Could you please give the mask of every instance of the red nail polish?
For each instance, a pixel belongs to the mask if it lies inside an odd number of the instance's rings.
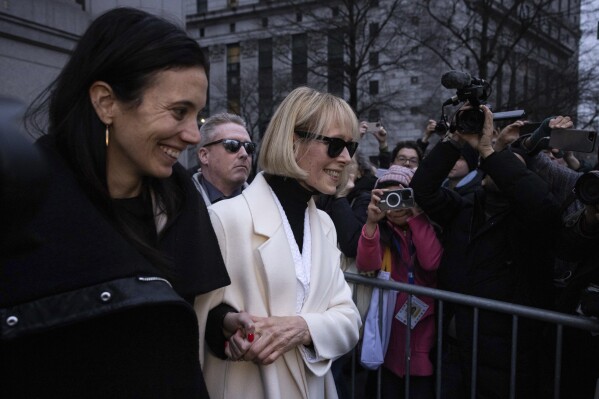
[[[247,338],[250,343],[254,341],[254,335],[253,333],[249,333],[248,335],[247,333]]]

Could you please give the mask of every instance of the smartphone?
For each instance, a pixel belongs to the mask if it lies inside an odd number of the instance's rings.
[[[379,122],[367,122],[368,127],[367,130],[368,133],[372,133],[377,131],[380,129],[381,125],[381,123]]]
[[[592,130],[570,129],[565,129],[562,128],[558,129],[552,129],[550,137],[549,146],[553,148],[557,148],[566,151],[573,151],[577,152],[590,153],[594,151],[597,136],[597,132]]]

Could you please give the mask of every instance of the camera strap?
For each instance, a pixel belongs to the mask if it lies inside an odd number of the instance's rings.
[[[414,267],[415,247],[411,238],[411,234],[408,229],[406,233],[407,235],[407,239],[409,247],[409,251],[410,259],[409,263],[407,264],[408,272],[408,284],[415,284],[414,273]],[[401,263],[401,247],[395,235],[392,235],[392,241],[397,251],[399,259]]]

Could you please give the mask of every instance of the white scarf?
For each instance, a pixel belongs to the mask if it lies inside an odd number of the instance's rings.
[[[279,210],[294,262],[297,282],[296,301],[296,314],[299,314],[309,294],[310,286],[311,256],[311,235],[308,211],[306,207],[304,222],[303,247],[301,254],[289,222],[280,202],[271,188],[271,192]]]

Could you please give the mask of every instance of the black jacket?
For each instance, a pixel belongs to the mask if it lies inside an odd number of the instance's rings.
[[[552,263],[551,242],[559,226],[559,206],[543,180],[532,172],[509,151],[493,154],[482,162],[481,169],[491,176],[502,193],[490,193],[481,187],[467,194],[461,194],[440,187],[442,182],[460,155],[459,151],[450,143],[442,142],[435,147],[417,170],[411,183],[416,201],[433,221],[443,227],[444,255],[439,271],[439,287],[444,289],[496,299],[538,306],[544,304],[546,291],[550,284]],[[504,207],[492,207],[491,203],[505,203]]]
[[[423,161],[411,181],[416,201],[430,218],[442,227],[444,252],[438,272],[439,288],[492,299],[539,307],[550,306],[551,280],[553,265],[553,240],[559,226],[559,206],[543,180],[532,172],[509,151],[494,153],[482,161],[480,168],[492,177],[501,192],[479,188],[465,195],[441,187],[441,183],[460,156],[460,152],[450,142],[440,142]],[[477,398],[508,397],[510,382],[510,360],[512,320],[509,315],[481,311],[478,319]],[[540,327],[537,323],[523,319],[519,321],[516,397],[537,397],[537,357]],[[450,304],[446,309],[446,324],[452,314],[455,318],[455,339],[459,357],[458,368],[462,374],[462,392],[470,393],[469,381],[472,370],[473,316],[471,307]]]
[[[158,246],[172,261],[175,267],[174,277],[169,281],[117,231],[81,190],[74,176],[54,149],[50,138],[46,137],[38,142],[47,160],[51,181],[47,199],[27,230],[35,233],[41,245],[28,254],[10,259],[0,269],[0,383],[7,398],[57,397],[68,398],[96,397],[127,398],[208,398],[199,363],[199,338],[197,320],[191,304],[186,300],[230,283],[205,206],[182,167],[176,164],[172,176],[183,189],[186,195],[184,207],[176,219],[168,223],[159,240]]]
[[[367,220],[367,209],[371,199],[371,191],[374,187],[376,180],[376,176],[365,176],[356,181],[354,189],[344,198],[336,198],[332,195],[320,195],[315,202],[318,208],[325,211],[331,218],[335,226],[337,233],[339,248],[346,257],[354,258],[356,256],[358,243],[362,228]]]

